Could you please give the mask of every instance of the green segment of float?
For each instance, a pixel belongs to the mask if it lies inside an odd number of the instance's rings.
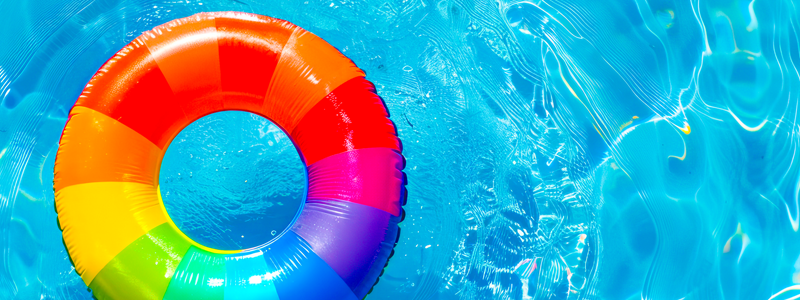
[[[99,273],[89,286],[98,299],[162,299],[168,287],[173,276],[178,269],[182,259],[192,245],[169,224],[165,223],[153,229],[133,242],[109,262]]]
[[[169,285],[163,299],[168,300],[184,299],[201,300],[223,300],[226,277],[226,263],[224,255],[212,253],[192,246],[184,256]]]

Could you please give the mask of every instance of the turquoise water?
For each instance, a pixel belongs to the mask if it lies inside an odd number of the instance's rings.
[[[800,16],[796,3],[782,0],[727,1],[597,0],[511,1],[450,0],[204,1],[0,0],[0,250],[0,299],[90,299],[89,293],[67,258],[53,208],[52,171],[57,144],[69,110],[90,76],[112,55],[141,32],[166,21],[203,11],[232,10],[252,12],[289,20],[326,39],[364,69],[386,103],[404,146],[409,195],[396,253],[368,299],[791,299],[800,295],[800,166],[793,164],[798,155],[799,34]],[[210,185],[198,193],[213,193],[218,188]],[[284,190],[291,188],[277,184],[269,189]],[[292,159],[277,150],[275,158]]]
[[[306,179],[305,166],[292,142],[282,129],[263,117],[251,113],[239,111],[224,111],[205,116],[186,127],[170,144],[165,155],[159,176],[160,190],[168,213],[177,226],[189,237],[203,245],[217,249],[235,250],[255,247],[266,243],[279,236],[295,218],[304,200]]]

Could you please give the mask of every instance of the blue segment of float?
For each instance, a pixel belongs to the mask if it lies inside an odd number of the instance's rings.
[[[358,300],[352,291],[338,274],[317,255],[313,251],[310,244],[293,232],[288,231],[272,244],[262,250],[268,267],[275,270],[273,280],[278,295],[280,300],[332,299]]]
[[[224,297],[225,300],[248,300],[252,299],[265,300],[279,300],[272,278],[276,274],[276,269],[269,268],[265,260],[263,252],[259,250],[228,255],[226,258],[227,276]]]

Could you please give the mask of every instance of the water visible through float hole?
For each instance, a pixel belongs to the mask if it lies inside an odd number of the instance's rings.
[[[168,147],[160,170],[159,181],[162,197],[169,216],[184,233],[198,243],[211,248],[226,250],[243,249],[258,246],[269,242],[289,227],[301,208],[305,194],[306,177],[304,165],[292,142],[282,129],[267,119],[255,114],[239,111],[225,111],[208,115],[192,123],[181,131]]]

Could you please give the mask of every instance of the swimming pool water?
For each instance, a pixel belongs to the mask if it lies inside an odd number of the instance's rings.
[[[326,39],[365,70],[385,101],[403,142],[409,195],[399,243],[387,269],[367,299],[790,299],[800,294],[800,220],[797,112],[800,87],[797,3],[787,0],[617,0],[613,1],[579,0],[515,1],[499,0],[289,0],[285,1],[115,0],[0,0],[0,250],[0,299],[90,299],[90,294],[69,262],[56,222],[51,181],[56,147],[69,110],[91,75],[111,56],[140,33],[166,21],[204,11],[237,10],[286,19]]]
[[[251,248],[270,242],[281,234],[296,217],[304,200],[307,177],[304,164],[288,135],[271,121],[258,115],[241,111],[224,111],[208,115],[194,122],[181,131],[170,144],[164,157],[159,176],[159,186],[166,210],[179,229],[196,242],[215,249],[234,250]]]

